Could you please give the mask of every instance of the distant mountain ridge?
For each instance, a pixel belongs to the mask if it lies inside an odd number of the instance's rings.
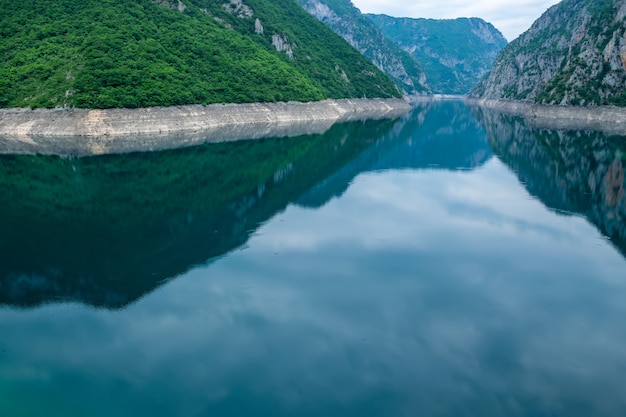
[[[546,11],[527,31],[501,51],[489,76],[472,91],[471,96],[498,99],[525,100],[548,104],[577,105],[611,105],[626,106],[626,0],[564,0]]]
[[[390,76],[402,93],[406,96],[424,95],[430,93],[425,74],[417,60],[410,54],[406,52],[393,42],[386,38],[384,34],[348,0],[296,0],[303,8],[342,37],[358,50],[378,68]]]
[[[327,98],[400,97],[392,81],[342,39],[307,13],[292,0],[29,0],[0,0],[0,107],[69,107],[86,108],[145,107],[193,104],[321,100]]]
[[[498,53],[508,42],[493,25],[478,18],[462,18],[446,20],[406,18],[398,18],[385,15],[365,14],[369,19],[382,30],[387,37],[395,42],[403,49],[415,56],[426,74],[426,78],[433,92],[444,94],[464,94],[470,91],[489,71]]]

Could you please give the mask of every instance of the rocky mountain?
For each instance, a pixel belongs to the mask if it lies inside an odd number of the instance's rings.
[[[345,41],[307,13],[292,0],[105,0],[0,0],[0,107],[73,107],[88,108],[141,107],[232,102],[305,101],[333,98],[400,96],[391,80]]]
[[[354,7],[350,0],[295,0],[312,15],[342,37],[358,50],[378,68],[390,76],[402,93],[406,96],[424,95],[430,93],[425,74],[417,60],[410,54],[406,52],[384,35],[378,27],[362,14],[358,8]]]
[[[571,105],[626,105],[626,0],[564,0],[546,11],[527,31],[501,51],[488,78],[481,82],[471,95],[480,97],[535,101],[541,103]]]
[[[428,82],[434,93],[453,94],[465,94],[479,82],[489,71],[498,53],[508,42],[493,25],[478,18],[463,18],[448,20],[397,18],[384,15],[366,14],[368,18],[383,31],[386,36],[395,42],[403,49],[413,55],[423,67]]]

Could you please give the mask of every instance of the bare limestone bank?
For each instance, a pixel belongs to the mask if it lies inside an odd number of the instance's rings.
[[[465,102],[470,106],[475,106],[513,115],[522,116],[531,127],[560,130],[584,130],[599,131],[611,135],[626,135],[626,108],[613,106],[572,106],[540,104],[526,101],[476,98],[466,98]]]
[[[77,156],[159,150],[190,146],[210,142],[322,133],[338,122],[399,117],[412,108],[402,99],[340,99],[305,103],[295,102],[236,104],[193,105],[158,108],[89,110],[83,109],[56,109],[52,110],[36,109],[0,109],[0,153],[15,153],[73,155]]]

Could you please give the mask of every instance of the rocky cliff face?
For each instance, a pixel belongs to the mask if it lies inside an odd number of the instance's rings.
[[[312,15],[342,37],[358,50],[378,68],[390,76],[402,93],[406,96],[422,95],[431,93],[424,72],[416,59],[385,37],[385,35],[348,0],[296,0],[299,4]]]
[[[434,93],[453,94],[466,94],[489,71],[499,51],[508,43],[498,30],[489,23],[477,18],[464,18],[448,20],[397,18],[384,15],[368,15],[367,17],[403,49],[415,56],[424,69],[428,81]]]
[[[626,0],[565,0],[548,10],[522,35],[502,50],[495,62],[489,77],[482,81],[470,95],[481,97],[535,101],[541,103],[571,105],[626,105]]]

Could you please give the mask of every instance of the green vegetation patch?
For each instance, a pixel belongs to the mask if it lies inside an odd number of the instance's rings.
[[[345,42],[289,0],[251,0],[245,4],[255,13],[250,17],[241,17],[228,11],[221,1],[189,0],[177,2],[141,0],[26,0],[19,2],[0,0],[0,107],[33,107],[126,108],[234,102],[309,101],[328,98],[369,97],[389,97],[398,95],[391,81]],[[286,40],[294,50],[292,58],[272,45],[274,34]],[[264,33],[255,33],[255,21],[257,17],[264,26]]]

